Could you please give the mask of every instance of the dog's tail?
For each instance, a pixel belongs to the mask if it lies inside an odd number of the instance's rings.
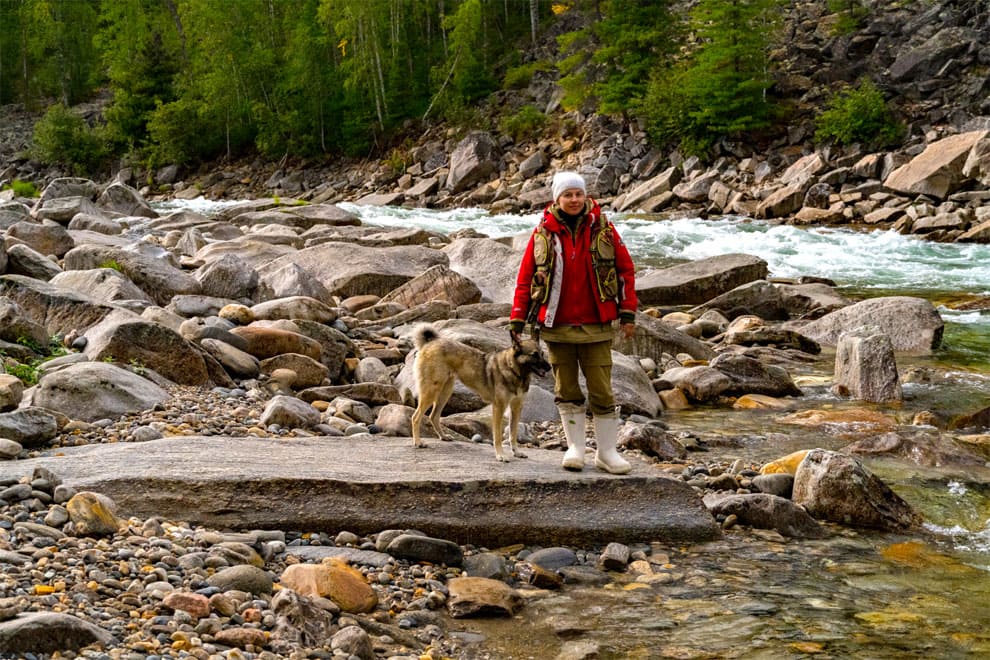
[[[413,336],[414,345],[418,350],[422,349],[424,345],[439,338],[439,334],[433,326],[428,324],[421,324],[415,328]]]

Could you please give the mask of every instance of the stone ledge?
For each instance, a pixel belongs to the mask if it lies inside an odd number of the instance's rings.
[[[720,529],[696,492],[686,484],[636,460],[631,474],[616,477],[591,468],[577,474],[560,469],[560,453],[526,447],[528,458],[496,463],[492,446],[427,439],[430,448],[416,450],[408,438],[360,435],[343,438],[327,437],[278,439],[183,436],[146,442],[97,445],[60,450],[60,455],[0,463],[0,477],[25,477],[42,465],[75,489],[101,492],[116,500],[119,516],[159,517],[222,529],[273,529],[334,532],[344,530],[367,535],[388,528],[415,528],[431,535],[460,543],[494,547],[515,543],[593,545],[611,542],[702,541],[720,537]]]

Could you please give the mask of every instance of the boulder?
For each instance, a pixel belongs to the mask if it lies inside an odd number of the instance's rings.
[[[422,246],[368,247],[342,242],[329,242],[304,249],[274,260],[258,268],[262,281],[288,263],[293,263],[306,270],[325,286],[330,294],[345,297],[363,294],[384,295],[435,265],[448,262],[448,257],[438,250]]]
[[[935,308],[929,301],[919,298],[904,296],[893,296],[868,299],[830,313],[817,320],[796,325],[793,329],[823,345],[836,346],[842,334],[868,323],[890,338],[894,350],[918,354],[927,354],[940,346],[944,329],[944,322]]]
[[[141,289],[132,282],[121,272],[112,268],[96,268],[89,270],[69,270],[58,274],[50,280],[51,284],[61,288],[73,290],[97,300],[108,303],[125,300],[137,300],[152,304],[151,298]]]
[[[520,594],[503,582],[487,578],[477,577],[459,577],[446,581],[449,593],[448,608],[453,618],[502,616],[511,617],[521,608],[523,601]]]
[[[634,210],[645,201],[664,193],[671,192],[676,185],[681,182],[682,170],[677,167],[672,167],[644,182],[638,184],[625,194],[617,210],[621,212]]]
[[[951,26],[942,28],[920,45],[913,48],[906,48],[896,52],[896,58],[890,65],[888,70],[892,81],[900,84],[913,81],[926,80],[939,77],[939,72],[949,61],[962,55],[969,49],[981,43],[981,37],[972,28],[961,26]]]
[[[765,365],[758,360],[747,356],[722,353],[709,362],[709,366],[721,372],[730,378],[732,383],[723,393],[727,395],[736,396],[747,394],[759,394],[777,397],[792,396],[801,396],[802,392],[793,381],[788,373],[780,367],[772,365]]]
[[[641,305],[663,305],[668,306],[704,303],[743,284],[764,279],[768,273],[767,263],[758,257],[736,253],[729,253],[646,273],[637,277],[636,282],[637,296]]]
[[[42,254],[25,244],[14,244],[6,249],[6,258],[7,262],[6,271],[9,274],[26,276],[37,280],[48,281],[61,272],[62,268]]]
[[[44,220],[40,223],[24,221],[15,223],[7,229],[7,236],[27,245],[42,255],[53,255],[60,258],[75,246],[75,242],[63,226],[51,220]]]
[[[86,362],[68,365],[62,369],[44,375],[35,388],[31,397],[33,405],[58,411],[70,418],[89,422],[109,418],[114,419],[126,414],[150,410],[157,404],[167,400],[170,396],[165,390],[146,379],[125,369],[103,362]]]
[[[29,654],[54,654],[69,650],[77,652],[93,645],[108,647],[118,643],[114,636],[102,628],[72,615],[53,612],[22,612],[15,617],[0,623],[0,648],[4,653],[23,657]]]
[[[364,577],[359,571],[348,566],[340,560],[331,558],[320,564],[298,564],[288,566],[283,572],[279,580],[281,587],[291,589],[303,596],[328,598],[338,605],[343,612],[366,613],[374,610],[378,602],[377,596]]]
[[[664,353],[673,354],[685,353],[696,359],[708,360],[716,354],[708,344],[685,333],[647,314],[636,313],[636,329],[633,337],[629,339],[618,337],[614,345],[614,350],[629,355],[649,358],[658,363],[662,361]]]
[[[863,326],[841,335],[836,348],[834,375],[834,384],[841,394],[865,401],[878,403],[902,401],[903,396],[893,346],[889,337],[872,326]]]
[[[97,200],[97,205],[102,208],[126,216],[134,216],[152,218],[158,218],[158,213],[154,211],[135,189],[121,183],[112,183],[103,192]]]
[[[26,406],[10,412],[0,413],[0,437],[9,440],[16,442],[22,447],[31,449],[41,447],[57,435],[59,428],[56,416],[49,410],[39,407]]]
[[[134,316],[130,313],[75,291],[46,282],[19,275],[2,275],[0,279],[0,295],[17,304],[27,318],[43,325],[48,335],[58,334],[63,335],[73,331],[82,332],[112,314]]]
[[[698,316],[709,310],[719,310],[731,319],[746,314],[755,315],[767,320],[785,320],[806,317],[814,317],[849,305],[850,301],[836,292],[833,287],[822,283],[794,284],[772,283],[761,278],[738,286],[691,309],[689,313]]]
[[[194,277],[199,283],[204,294],[217,297],[237,300],[246,299],[251,299],[258,287],[259,279],[258,273],[241,259],[234,255],[227,254],[218,259],[206,264],[196,271]]]
[[[456,307],[477,303],[481,300],[482,292],[474,282],[447,265],[439,264],[428,269],[423,273],[397,288],[380,299],[380,303],[398,303],[407,308],[435,300],[446,300]]]
[[[717,517],[735,515],[741,524],[761,529],[773,529],[785,536],[799,538],[821,538],[827,536],[825,529],[804,509],[790,500],[780,496],[764,493],[738,494],[724,496],[712,495],[706,496],[704,500],[712,514]]]
[[[480,183],[486,182],[491,174],[497,171],[499,163],[498,146],[492,136],[486,132],[480,131],[475,131],[470,133],[458,143],[451,154],[449,172],[447,176],[446,187],[450,192],[456,194]]]
[[[487,238],[459,238],[443,248],[442,252],[447,258],[451,270],[463,276],[475,284],[480,291],[482,300],[501,303],[512,303],[522,253],[503,243]]]
[[[315,360],[320,360],[322,350],[320,344],[316,341],[299,333],[252,324],[253,325],[233,328],[230,332],[246,341],[246,352],[260,359],[268,358],[285,353],[296,353],[307,356]]]
[[[720,371],[709,366],[695,366],[691,367],[675,367],[664,372],[661,376],[661,380],[682,391],[692,402],[707,402],[714,401],[732,388],[735,384],[730,377]]]
[[[928,145],[924,151],[905,164],[893,171],[884,182],[884,186],[897,192],[909,195],[925,195],[939,199],[944,199],[961,187],[965,180],[962,171],[971,150],[977,143],[988,135],[988,131],[974,131],[950,136]]]
[[[259,419],[264,426],[275,425],[285,428],[311,428],[320,422],[320,413],[312,405],[294,397],[278,395],[269,400]]]
[[[102,245],[83,245],[70,250],[64,257],[65,270],[87,270],[97,268],[112,267],[119,270],[147,294],[155,303],[163,306],[168,304],[173,296],[183,294],[195,294],[200,292],[200,283],[192,276],[187,274],[172,264],[160,254],[136,251]]]
[[[332,302],[333,297],[323,284],[307,271],[294,263],[290,262],[284,264],[277,269],[260,276],[256,294],[256,299],[261,302],[297,295],[305,296],[328,304]]]
[[[211,383],[209,373],[201,351],[184,339],[175,331],[163,325],[140,318],[122,318],[116,316],[108,318],[88,329],[85,334],[87,341],[85,353],[93,361],[109,360],[134,367],[151,369],[175,383],[189,385],[203,385]]]
[[[840,524],[889,531],[902,531],[917,530],[922,522],[921,516],[914,511],[911,506],[890,489],[886,484],[870,472],[855,458],[823,449],[815,449],[810,451],[798,466],[793,487],[793,502],[803,506],[815,518]]]

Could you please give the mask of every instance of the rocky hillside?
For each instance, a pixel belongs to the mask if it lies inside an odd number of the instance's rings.
[[[862,222],[928,234],[936,240],[987,240],[986,216],[980,214],[986,187],[983,130],[990,127],[987,67],[990,62],[990,14],[981,3],[948,0],[937,3],[874,3],[856,28],[840,34],[843,15],[831,13],[825,2],[796,2],[788,9],[782,45],[771,54],[777,70],[774,92],[791,114],[786,129],[760,143],[722,141],[709,163],[651,146],[642,127],[609,117],[561,111],[553,74],[537,74],[527,89],[493,94],[485,110],[492,119],[527,103],[545,109],[551,120],[541,140],[517,142],[493,128],[468,134],[441,124],[411,127],[405,143],[413,146],[392,151],[384,160],[338,161],[332,164],[251,162],[208,164],[193,172],[170,166],[149,174],[125,169],[117,180],[150,182],[143,194],[237,198],[273,196],[320,202],[350,201],[440,207],[475,205],[506,212],[533,208],[547,201],[546,181],[551,171],[566,166],[584,173],[599,200],[617,210],[699,215],[730,213],[808,223]],[[904,145],[890,152],[870,153],[860,147],[832,148],[814,143],[814,119],[842,83],[853,83],[867,77],[883,90],[906,127]],[[0,180],[19,178],[42,183],[63,173],[20,158],[28,132],[28,116],[6,107],[1,138],[5,164],[0,166]],[[968,137],[925,151],[943,138],[962,133]],[[554,54],[541,51],[530,56],[543,59]],[[898,170],[920,155],[908,172]]]

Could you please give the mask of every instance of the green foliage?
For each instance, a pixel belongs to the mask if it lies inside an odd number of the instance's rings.
[[[534,75],[538,72],[545,72],[550,70],[551,66],[548,62],[542,61],[538,61],[509,68],[504,75],[502,85],[502,89],[523,89],[529,85]]]
[[[101,262],[97,268],[102,268],[111,269],[119,272],[123,272],[123,269],[120,263],[115,260],[112,259]]]
[[[721,136],[734,136],[768,127],[772,120],[773,110],[766,93],[771,84],[768,53],[775,30],[780,0],[740,0],[726,4],[721,0],[701,0],[691,12],[692,24],[699,39],[699,46],[688,59],[668,69],[655,71],[646,95],[635,107],[646,118],[651,136],[659,142],[675,141],[688,153],[704,155]]]
[[[34,198],[39,196],[39,192],[36,186],[31,182],[14,179],[11,183],[3,186],[3,189],[13,189],[15,196],[26,198]]]
[[[9,358],[4,364],[4,368],[7,373],[16,377],[22,381],[28,387],[36,385],[39,379],[38,374],[38,366],[41,362],[37,360],[31,360],[25,363],[19,362]]]
[[[888,107],[882,94],[872,82],[864,79],[856,87],[842,90],[831,98],[826,109],[817,117],[815,138],[820,141],[831,141],[843,145],[860,142],[874,148],[889,146],[898,142],[903,132],[903,126],[896,120]]]
[[[451,69],[452,73],[451,86],[460,100],[469,103],[478,99],[493,90],[496,86],[489,67],[483,56],[485,49],[482,16],[481,0],[465,0],[455,12],[444,19],[443,26],[450,31],[449,38],[452,55]]]
[[[547,124],[548,120],[547,116],[532,105],[524,105],[515,114],[503,117],[499,124],[500,131],[512,137],[515,142],[519,142],[536,138]]]
[[[82,118],[62,104],[57,104],[50,107],[43,117],[35,124],[33,136],[33,156],[45,163],[69,166],[78,175],[95,174],[104,163],[108,155],[107,143],[99,130],[90,128]]]
[[[862,25],[864,20],[869,14],[869,9],[857,0],[828,0],[828,9],[837,15],[837,20],[833,28],[833,33],[838,36],[848,35],[859,29]]]

